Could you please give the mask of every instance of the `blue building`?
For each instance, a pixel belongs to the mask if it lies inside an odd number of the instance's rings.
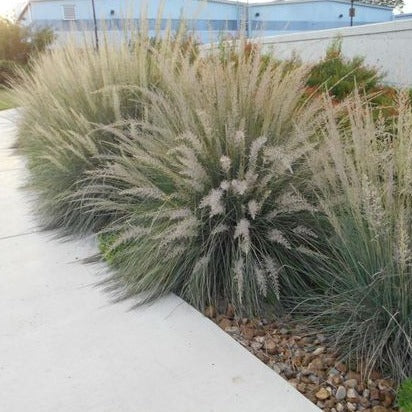
[[[252,29],[251,30],[253,35],[260,35],[261,32],[266,36],[291,33],[303,31],[310,31],[343,27],[351,25],[351,20],[349,10],[351,6],[350,2],[343,0],[283,0],[269,3],[254,4],[250,6],[249,15],[251,22]],[[393,9],[388,7],[377,6],[365,3],[357,2],[354,4],[355,10],[355,15],[352,20],[353,25],[360,25],[391,21],[393,18]]]
[[[351,3],[345,0],[280,0],[267,3],[248,4],[243,1],[215,0],[65,0],[29,0],[18,19],[26,24],[52,27],[59,36],[72,32],[93,31],[95,26],[94,14],[99,30],[118,31],[122,29],[126,17],[137,25],[142,12],[145,7],[150,29],[154,32],[160,9],[160,23],[164,28],[168,22],[176,29],[184,17],[190,29],[194,31],[201,42],[213,41],[222,36],[237,36],[242,29],[250,37],[264,36],[342,27],[350,25],[349,11]],[[356,12],[352,24],[359,25],[389,21],[393,19],[392,8],[362,3],[355,3]],[[94,3],[95,14],[92,12]]]
[[[412,13],[400,13],[402,14],[398,14],[394,16],[395,20],[408,20],[412,19]]]

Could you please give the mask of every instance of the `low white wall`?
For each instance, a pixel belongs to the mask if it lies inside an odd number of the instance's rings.
[[[341,36],[343,54],[348,57],[359,55],[364,56],[366,64],[380,67],[386,74],[385,81],[389,84],[400,86],[412,86],[412,19],[408,20],[399,20],[390,22],[310,32],[306,32],[262,38],[258,40],[263,44],[265,50],[274,54],[279,58],[289,58],[295,53],[301,57],[304,62],[315,62],[324,56],[327,48],[336,36]]]

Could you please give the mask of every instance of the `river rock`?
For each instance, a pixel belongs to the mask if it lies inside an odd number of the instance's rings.
[[[318,347],[317,349],[313,351],[313,355],[316,356],[318,356],[324,353],[325,351],[325,347]]]
[[[359,396],[357,392],[354,388],[349,388],[347,391],[346,397],[348,401],[353,402],[357,402],[359,400]]]
[[[337,401],[340,401],[345,399],[346,397],[346,389],[343,385],[339,386],[336,392],[335,397]]]
[[[324,388],[323,387],[317,392],[316,393],[316,398],[320,400],[325,400],[329,398],[330,397],[330,393]]]

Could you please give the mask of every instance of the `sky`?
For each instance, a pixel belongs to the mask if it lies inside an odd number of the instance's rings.
[[[22,7],[25,3],[25,0],[0,0],[0,16],[3,16],[12,15],[13,11],[17,8],[18,9]],[[404,12],[412,12],[412,0],[405,0],[405,3]],[[264,2],[273,1],[271,0],[250,0],[249,3]]]

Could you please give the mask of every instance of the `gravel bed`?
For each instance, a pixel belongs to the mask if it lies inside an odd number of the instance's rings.
[[[230,307],[225,315],[216,315],[215,309],[211,307],[204,313],[253,354],[279,374],[321,409],[327,412],[360,411],[369,412],[385,412],[398,411],[394,406],[396,396],[393,382],[389,379],[384,379],[379,372],[372,372],[367,379],[362,377],[360,373],[349,368],[347,364],[340,361],[331,343],[321,334],[310,333],[303,325],[295,322],[290,318],[270,322],[264,319],[236,319],[233,311]]]

